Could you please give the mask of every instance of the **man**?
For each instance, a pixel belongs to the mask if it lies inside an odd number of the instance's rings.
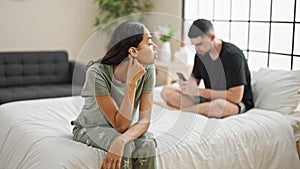
[[[240,49],[231,43],[225,42],[215,36],[213,25],[210,21],[203,19],[195,20],[189,30],[188,35],[192,43],[195,47],[196,51],[193,70],[189,80],[179,80],[180,89],[172,86],[165,86],[162,91],[162,95],[168,105],[182,110],[201,114],[208,117],[213,117],[220,118],[236,114],[243,113],[254,107],[251,86],[251,81],[249,69],[245,57]],[[203,78],[205,89],[198,87],[200,82]]]

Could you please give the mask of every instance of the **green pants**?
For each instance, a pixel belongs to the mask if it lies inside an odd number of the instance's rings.
[[[121,163],[121,169],[156,169],[156,143],[151,133],[147,132],[138,138],[126,144],[123,155]],[[110,127],[101,127],[83,128],[75,125],[73,132],[73,139],[86,144],[103,150],[107,152],[110,148],[111,144],[117,137],[121,135],[114,129]]]

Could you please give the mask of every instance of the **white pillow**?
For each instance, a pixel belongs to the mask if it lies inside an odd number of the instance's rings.
[[[296,93],[300,88],[300,70],[289,71],[283,70],[274,70],[265,68],[261,68],[258,72],[252,72],[252,87],[254,103],[256,108],[258,108],[275,111],[279,112],[285,115],[291,114],[295,109],[300,99],[300,95]]]

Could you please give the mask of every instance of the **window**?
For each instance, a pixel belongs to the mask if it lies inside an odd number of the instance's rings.
[[[247,48],[248,36],[248,23],[244,22],[233,22],[231,25],[230,41],[235,44],[239,44],[239,47],[244,50],[248,49]]]
[[[269,25],[262,23],[253,23],[249,24],[250,33],[249,40],[249,49],[253,51],[263,51],[266,49],[268,49],[269,36],[268,31],[269,33]],[[237,45],[239,46],[238,43]]]
[[[268,67],[276,69],[284,69],[288,70],[295,69],[300,69],[300,1],[294,0],[209,0],[184,0],[184,21],[190,24],[185,24],[184,31],[185,35],[194,19],[204,18],[212,21],[215,28],[216,36],[222,39],[233,43],[242,49],[248,61],[249,66],[251,70],[257,70],[261,67]]]

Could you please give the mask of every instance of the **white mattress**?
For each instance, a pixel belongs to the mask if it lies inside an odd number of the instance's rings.
[[[285,117],[278,113],[256,109],[252,109],[247,113],[230,117],[223,119],[209,119],[199,115],[189,113],[185,113],[165,109],[157,105],[153,106],[152,121],[149,131],[153,132],[158,144],[157,151],[158,155],[157,160],[158,169],[209,169],[216,169],[220,168],[231,169],[251,168],[256,169],[299,169],[300,167],[298,158],[292,129],[288,121]],[[66,97],[64,98],[46,99],[15,102],[5,104],[0,106],[0,169],[28,169],[85,168],[95,169],[99,167],[105,154],[103,151],[72,140],[72,127],[69,122],[76,118],[84,100],[80,97]]]

